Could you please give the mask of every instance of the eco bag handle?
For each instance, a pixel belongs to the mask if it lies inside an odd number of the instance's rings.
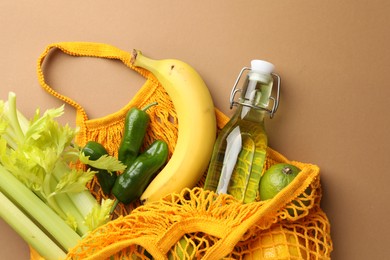
[[[72,106],[76,109],[76,122],[80,123],[88,120],[88,117],[83,107],[72,99],[59,93],[46,83],[42,67],[44,61],[52,49],[60,49],[62,52],[71,56],[82,57],[93,57],[120,60],[125,65],[138,73],[148,79],[151,77],[151,73],[143,69],[135,67],[131,64],[131,59],[132,55],[131,53],[110,45],[102,43],[86,42],[60,42],[48,45],[43,53],[39,57],[37,65],[37,70],[38,80],[42,88],[52,95]]]

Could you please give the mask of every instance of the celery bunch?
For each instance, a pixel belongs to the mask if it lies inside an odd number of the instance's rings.
[[[64,107],[46,110],[41,116],[39,108],[32,119],[28,120],[16,107],[16,95],[11,91],[6,102],[0,100],[0,216],[8,223],[31,245],[42,255],[50,259],[57,259],[63,257],[71,247],[75,246],[80,239],[90,231],[103,224],[109,220],[109,213],[113,200],[106,200],[100,205],[86,188],[86,183],[94,177],[95,171],[78,169],[69,165],[81,162],[102,169],[113,171],[121,171],[126,167],[113,157],[105,156],[96,161],[92,161],[81,153],[81,149],[73,141],[78,130],[67,125],[60,125],[56,119],[64,113]],[[53,245],[48,251],[49,244],[42,241],[52,240]],[[29,230],[25,229],[26,225],[35,225]],[[35,230],[36,234],[28,234],[31,230]],[[16,216],[8,216],[12,213]]]

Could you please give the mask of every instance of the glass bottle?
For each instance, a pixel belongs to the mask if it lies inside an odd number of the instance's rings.
[[[238,107],[230,120],[219,133],[216,141],[205,182],[204,188],[215,191],[219,194],[224,193],[230,194],[244,203],[248,203],[254,201],[257,197],[259,181],[262,175],[265,161],[268,142],[264,124],[264,120],[267,114],[272,118],[278,107],[279,102],[280,82],[280,77],[273,73],[274,65],[266,61],[260,60],[251,60],[251,68],[243,68],[240,73],[235,83],[230,96],[231,109],[235,105]],[[278,80],[276,100],[271,94],[275,76]],[[242,89],[235,88],[239,82],[242,74],[247,71],[247,74]],[[235,95],[241,91],[241,97],[235,102]]]

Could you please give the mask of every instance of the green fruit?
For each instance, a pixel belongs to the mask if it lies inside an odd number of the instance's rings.
[[[182,260],[187,259],[192,259],[196,258],[194,257],[195,245],[185,236],[181,238],[174,247],[174,253],[170,252],[168,254],[168,259],[171,260],[178,259]]]
[[[293,165],[285,163],[280,163],[272,166],[264,173],[261,179],[259,187],[260,200],[267,200],[272,198],[290,183],[298,174],[301,170],[297,167]]]

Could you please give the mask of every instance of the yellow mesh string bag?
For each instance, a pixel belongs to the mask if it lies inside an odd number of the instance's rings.
[[[162,139],[167,141],[170,151],[173,151],[177,136],[177,129],[174,122],[177,122],[177,118],[173,108],[173,105],[164,89],[153,76],[152,74],[145,70],[133,67],[130,62],[131,58],[131,54],[110,45],[100,43],[80,42],[62,42],[51,44],[47,47],[38,59],[37,73],[39,83],[48,93],[74,107],[76,111],[76,124],[80,129],[75,140],[78,145],[83,146],[89,141],[96,141],[102,144],[110,155],[117,157],[118,153],[118,148],[122,139],[125,117],[129,109],[133,107],[142,108],[153,102],[158,102],[158,109],[151,107],[148,111],[151,123],[148,129],[148,133],[145,138],[145,145],[150,144],[153,140]],[[143,76],[147,80],[133,98],[129,97],[129,102],[121,109],[114,113],[98,119],[90,119],[87,114],[81,103],[69,97],[63,95],[47,84],[45,79],[43,67],[45,59],[48,57],[49,53],[55,49],[61,51],[66,54],[76,57],[91,57],[118,60],[131,69]],[[107,197],[101,190],[96,177],[92,182],[88,184],[88,187],[99,202]],[[126,215],[139,203],[133,203],[126,207],[120,204],[115,213],[117,216]]]
[[[267,148],[266,168],[281,162],[290,163],[299,167],[302,171],[291,183],[271,200],[243,204],[229,195],[221,195],[202,189],[206,172],[197,187],[184,189],[179,194],[171,194],[158,201],[142,205],[136,202],[127,207],[121,206],[115,213],[113,220],[91,232],[75,247],[68,252],[67,259],[249,259],[329,259],[333,246],[330,234],[330,222],[320,206],[322,194],[319,166],[289,160],[275,150]],[[76,123],[81,129],[76,141],[82,146],[89,140],[96,140],[107,146],[110,154],[115,156],[120,142],[125,113],[132,106],[140,107],[157,100],[159,107],[148,110],[151,116],[151,122],[144,145],[148,145],[155,139],[163,139],[169,143],[170,156],[173,152],[176,144],[178,123],[175,110],[169,97],[163,88],[149,72],[131,66],[130,62],[131,54],[105,44],[89,43],[61,43],[48,46],[38,61],[38,76],[41,84],[45,90],[75,107],[77,112]],[[41,66],[46,55],[52,48],[57,48],[70,55],[119,59],[128,67],[138,72],[146,78],[145,84],[123,109],[117,113],[100,119],[89,120],[85,112],[81,106],[67,97],[60,95],[45,83]],[[88,187],[99,201],[104,198],[97,181],[92,181]],[[216,109],[218,129],[222,129],[229,118]]]

